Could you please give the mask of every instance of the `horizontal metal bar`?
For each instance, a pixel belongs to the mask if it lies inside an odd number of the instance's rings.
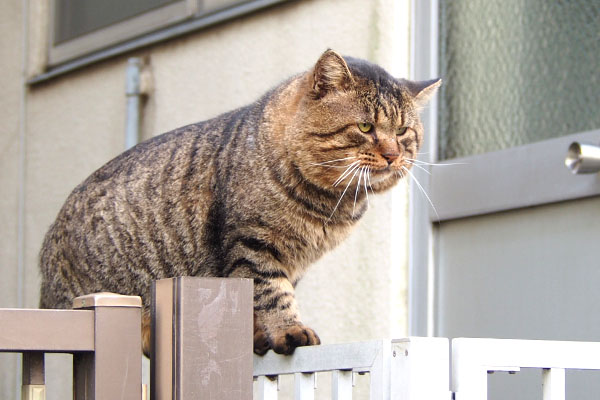
[[[440,220],[446,220],[544,204],[598,195],[600,194],[600,174],[586,175],[574,175],[565,167],[564,162],[569,145],[574,141],[600,143],[600,130],[594,130],[499,151],[440,162],[454,165],[433,167],[431,175],[431,198]]]
[[[30,85],[37,84],[86,66],[113,57],[141,48],[156,44],[171,39],[202,29],[210,27],[222,22],[272,6],[279,3],[292,1],[294,0],[256,0],[247,2],[207,15],[197,18],[154,32],[139,37],[91,54],[52,68],[48,71],[32,78],[26,82]]]
[[[50,310],[28,309],[0,309],[0,352],[13,352],[32,351],[59,352],[94,351],[94,311],[86,310]]]
[[[263,356],[254,355],[254,376],[266,376],[304,372],[306,373],[323,371],[344,370],[352,370],[358,372],[367,372],[371,370],[378,356],[383,350],[385,343],[390,349],[390,341],[374,341],[326,345],[301,347],[297,348],[292,356],[279,355],[271,351]]]
[[[600,342],[549,341],[543,340],[486,339],[459,338],[452,340],[452,356],[454,369],[478,367],[485,368],[490,371],[499,370],[509,370],[513,368],[549,368],[572,369],[600,370]]]

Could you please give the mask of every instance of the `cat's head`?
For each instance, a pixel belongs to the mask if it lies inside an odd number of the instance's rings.
[[[371,186],[374,191],[384,190],[395,184],[411,167],[423,140],[423,126],[417,114],[442,83],[439,79],[422,82],[416,82],[394,78],[379,66],[366,61],[348,57],[342,57],[332,50],[326,50],[314,66],[303,78],[304,95],[298,104],[294,125],[295,136],[292,140],[297,164],[305,177],[322,187],[342,190],[359,185]]]

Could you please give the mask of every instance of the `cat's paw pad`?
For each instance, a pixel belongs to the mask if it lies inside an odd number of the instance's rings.
[[[301,346],[318,345],[321,343],[319,337],[312,329],[302,325],[295,325],[279,332],[278,335],[273,338],[272,343],[272,348],[276,353],[289,355],[293,353],[296,348]]]

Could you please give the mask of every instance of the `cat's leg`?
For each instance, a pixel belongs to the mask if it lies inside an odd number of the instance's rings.
[[[254,348],[254,352],[259,355],[264,355],[271,347],[268,336],[265,329],[263,325],[258,322],[258,316],[254,312],[254,331],[253,338]]]
[[[292,354],[296,347],[321,344],[317,334],[313,330],[302,323],[299,316],[293,286],[286,277],[258,277],[254,276],[254,351],[258,354],[264,354],[270,348],[281,354]]]

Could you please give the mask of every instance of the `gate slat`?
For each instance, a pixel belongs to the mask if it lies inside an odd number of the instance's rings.
[[[543,400],[565,400],[566,392],[566,386],[565,369],[555,368],[548,368],[543,370]]]
[[[352,390],[353,386],[352,382],[353,376],[353,372],[344,370],[337,370],[333,371],[332,378],[332,400],[352,400]]]
[[[314,400],[315,378],[315,373],[294,373],[295,379],[294,378],[295,387],[295,400]]]
[[[278,400],[278,383],[279,377],[273,380],[265,376],[258,376],[257,380],[259,387],[259,391],[258,395],[260,400]]]

